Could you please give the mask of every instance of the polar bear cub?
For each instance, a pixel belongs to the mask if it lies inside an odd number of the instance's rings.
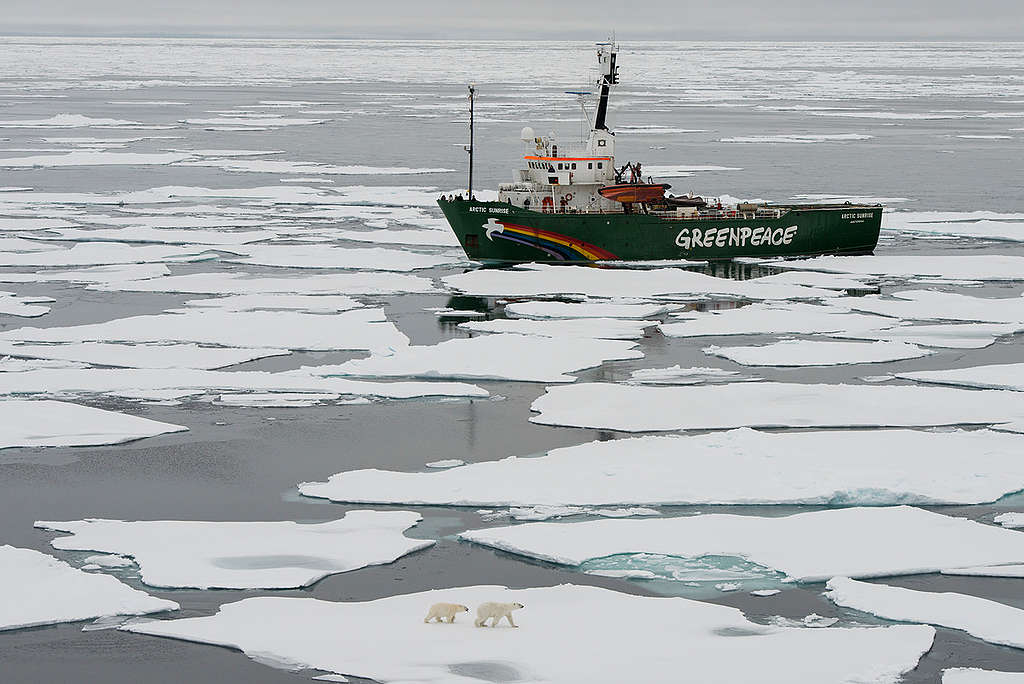
[[[485,602],[477,608],[477,617],[474,623],[476,627],[486,626],[486,620],[492,619],[491,627],[496,627],[502,617],[506,618],[512,627],[519,627],[514,623],[511,611],[524,608],[523,604],[513,603]]]
[[[431,606],[426,617],[424,619],[424,624],[433,621],[453,623],[455,619],[456,614],[469,611],[468,607],[460,604],[448,603],[436,603]]]

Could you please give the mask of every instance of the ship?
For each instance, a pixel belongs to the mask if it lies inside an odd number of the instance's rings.
[[[617,168],[614,151],[615,136],[607,121],[610,92],[618,82],[617,44],[597,43],[599,97],[588,136],[582,141],[559,144],[554,135],[538,136],[527,126],[520,135],[526,146],[523,168],[516,170],[513,182],[499,186],[496,201],[481,201],[473,194],[473,115],[475,87],[469,86],[470,125],[468,194],[442,196],[437,202],[469,259],[487,263],[701,260],[871,254],[877,245],[883,207],[878,204],[780,204],[761,202],[737,202],[730,204],[709,197],[667,194],[671,186],[644,175],[641,163],[625,163]]]

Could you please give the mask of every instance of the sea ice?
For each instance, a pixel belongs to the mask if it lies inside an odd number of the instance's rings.
[[[131,559],[120,555],[102,554],[88,556],[83,559],[82,563],[94,565],[104,568],[115,568],[130,567],[136,564]]]
[[[986,254],[970,254],[966,255],[888,255],[866,256],[824,256],[800,260],[772,261],[771,266],[785,269],[818,271],[903,278],[912,278],[922,276],[947,280],[978,281],[1015,281],[1024,279],[1024,256],[1010,256]]]
[[[0,341],[0,355],[44,359],[74,361],[103,366],[134,368],[176,368],[217,369],[271,356],[288,355],[289,351],[285,349],[270,349],[201,347],[195,344],[120,344],[87,342],[39,345],[23,344]]]
[[[8,400],[0,401],[0,449],[15,447],[86,446],[117,444],[162,434],[186,431],[186,427],[65,402],[48,400]],[[5,374],[4,383],[5,387],[14,375],[20,377],[36,371],[21,373]],[[59,374],[68,371],[54,370]]]
[[[403,399],[430,397],[488,397],[488,391],[466,383],[411,382],[372,382],[333,377],[321,377],[310,374],[313,368],[275,373],[259,371],[223,371],[176,369],[172,373],[162,369],[86,369],[41,369],[9,374],[0,385],[0,394],[23,394],[54,395],[99,393],[138,398],[174,398],[220,391],[306,392]]]
[[[58,114],[47,119],[25,120],[0,120],[0,128],[80,128],[84,127],[105,128],[141,128],[147,125],[136,121],[91,117],[73,114]]]
[[[828,581],[825,596],[838,605],[868,613],[890,620],[928,624],[965,631],[975,637],[993,644],[1024,648],[1024,610],[974,596],[950,592],[929,592],[858,581],[845,577],[835,577]]]
[[[682,368],[678,364],[671,367],[663,368],[646,368],[633,371],[627,383],[632,384],[676,385],[693,384],[699,384],[709,382],[723,382],[757,380],[753,378],[740,378],[738,372],[712,367],[694,367]]]
[[[233,250],[245,256],[225,257],[225,261],[236,263],[268,266],[313,269],[319,268],[342,269],[354,269],[404,272],[418,269],[433,268],[441,265],[464,262],[465,257],[437,254],[426,254],[400,250],[380,248],[346,248],[317,245],[259,245],[237,248]]]
[[[277,233],[261,230],[241,231],[155,228],[138,226],[130,226],[125,228],[105,229],[65,229],[53,231],[43,237],[48,240],[83,242],[116,242],[123,243],[184,245],[189,244],[218,245],[241,245],[277,237]]]
[[[343,295],[299,295],[277,294],[252,294],[250,295],[235,295],[213,298],[189,300],[185,302],[186,306],[198,308],[214,308],[226,311],[266,311],[291,310],[309,313],[337,313],[361,307],[361,302]]]
[[[50,311],[50,307],[38,305],[41,302],[53,302],[52,298],[43,297],[21,296],[11,292],[0,291],[0,315],[8,315],[22,317],[36,317],[44,315]]]
[[[885,362],[923,357],[932,353],[913,344],[899,341],[851,342],[836,342],[805,340],[785,340],[765,345],[729,347],[710,346],[703,349],[704,353],[724,358],[745,366],[773,366],[788,367],[821,366]]]
[[[514,457],[469,464],[443,472],[409,473],[372,469],[341,472],[325,481],[299,484],[301,494],[341,502],[415,505],[498,506],[718,505],[886,505],[908,503],[923,505],[988,503],[1024,488],[1024,464],[1018,457],[1024,436],[987,431],[930,432],[906,430],[839,431],[764,433],[747,428],[697,436],[652,436],[593,442],[555,449],[540,457]]]
[[[769,135],[741,136],[722,138],[718,142],[733,143],[807,143],[830,142],[840,142],[864,140],[870,139],[875,136],[864,134],[847,133],[843,134],[789,134]]]
[[[111,576],[91,574],[72,567],[64,562],[35,550],[0,545],[0,575],[3,579],[3,598],[0,602],[0,631],[67,622],[72,622],[117,615],[140,615],[172,610],[177,610],[180,606],[175,602],[155,597],[130,587]]]
[[[381,277],[380,273],[368,272],[306,275],[301,277],[273,277],[244,273],[213,272],[151,278],[136,281],[114,280],[96,283],[92,289],[111,291],[157,292],[177,292],[191,294],[235,295],[250,294],[370,294],[427,293],[437,291],[431,279],[405,274],[390,274],[386,277]]]
[[[897,377],[928,383],[1000,390],[1024,391],[1024,363],[1003,364],[980,366],[943,370],[896,373]],[[995,422],[1011,422],[1011,420]]]
[[[459,247],[459,242],[453,232],[429,229],[412,229],[408,230],[388,229],[381,229],[372,230],[338,230],[331,233],[336,239],[360,242],[428,246]]]
[[[596,383],[551,387],[530,406],[538,414],[529,420],[542,424],[617,430],[633,432],[750,427],[900,427],[1004,423],[1024,419],[1024,405],[1014,392],[982,392],[933,387],[905,386],[801,384],[758,382],[699,386],[659,387]]]
[[[663,314],[678,308],[678,305],[667,305],[651,303],[624,303],[614,301],[562,302],[556,301],[531,301],[510,303],[505,306],[505,312],[509,317],[535,319],[594,318],[642,319]]]
[[[724,309],[705,312],[688,312],[677,316],[680,320],[659,325],[661,332],[668,337],[682,337],[763,334],[810,334],[883,328],[896,324],[890,319],[878,316],[852,313],[847,308],[836,306],[824,306],[801,303],[773,303],[749,304],[735,309]]]
[[[1024,672],[1006,672],[973,668],[951,668],[943,671],[942,684],[1024,684]]]
[[[308,371],[324,376],[339,375],[382,377],[413,377],[509,380],[532,382],[574,382],[577,378],[566,374],[600,365],[607,361],[642,358],[643,354],[632,341],[578,338],[568,345],[564,339],[505,333],[469,338],[455,338],[430,346],[408,346],[397,348],[388,353],[352,360],[339,365],[311,367]]]
[[[931,347],[966,349],[975,349],[984,348],[994,343],[1000,337],[1024,331],[1024,323],[1004,324],[969,323],[954,324],[910,325],[893,327],[880,330],[849,331],[833,333],[832,337],[889,341],[899,341]]]
[[[416,512],[355,510],[347,512],[342,519],[315,524],[291,522],[126,521],[93,519],[63,522],[36,521],[35,527],[72,534],[53,539],[51,543],[56,549],[105,551],[132,557],[139,566],[141,580],[149,586],[170,588],[281,589],[308,586],[328,575],[391,562],[414,551],[433,545],[433,541],[407,538],[403,533],[422,519]]]
[[[965,212],[900,212],[883,213],[883,230],[940,235],[946,235],[1017,242],[1024,241],[1024,214],[1007,214],[987,211]]]
[[[85,150],[77,150],[66,153],[12,158],[0,158],[0,167],[7,168],[30,167],[59,167],[82,166],[127,165],[135,166],[152,165],[165,165],[188,159],[188,155],[169,153],[147,153],[113,152]]]
[[[380,350],[407,346],[408,338],[386,319],[382,309],[360,308],[331,315],[311,314],[294,311],[229,311],[212,307],[181,312],[136,316],[101,323],[47,328],[24,327],[0,333],[0,340],[35,342],[121,342],[144,343],[188,342],[246,348],[255,343],[276,349],[333,350]]]
[[[116,264],[64,271],[48,270],[25,273],[0,272],[0,282],[12,282],[33,283],[50,281],[95,284],[105,284],[109,287],[116,283],[157,278],[168,275],[170,270],[164,264]]]
[[[28,231],[49,230],[74,227],[76,224],[72,222],[57,218],[9,217],[0,217],[0,231]]]
[[[637,680],[654,684],[678,682],[682,672],[694,681],[728,684],[756,681],[768,684],[851,684],[867,682],[893,682],[913,667],[932,644],[935,629],[921,625],[839,629],[810,629],[767,626],[750,622],[738,609],[672,597],[639,597],[590,586],[562,585],[551,587],[512,590],[497,586],[455,587],[360,602],[325,601],[308,598],[259,597],[225,605],[214,616],[126,625],[123,630],[236,648],[254,658],[388,682],[416,682],[420,684],[456,684],[487,680],[608,683]],[[470,618],[447,625],[424,625],[421,618],[435,602],[456,602],[474,606],[486,601],[519,602],[526,606],[515,618],[522,628],[475,629]],[[572,638],[566,638],[565,625],[573,624]]]
[[[871,577],[927,573],[955,567],[1024,561],[1024,534],[907,506],[876,508],[841,508],[777,517],[712,514],[666,518],[614,519],[569,523],[530,523],[469,531],[459,534],[460,539],[553,563],[577,567],[589,560],[624,554],[648,553],[687,558],[710,556],[736,557],[783,573],[799,582],[819,582],[836,576]]]
[[[597,317],[572,319],[565,318],[553,319],[494,319],[486,321],[473,321],[460,324],[459,328],[476,332],[502,333],[559,338],[618,339],[627,340],[643,338],[645,328],[656,325],[658,321],[642,320],[627,320]]]
[[[221,394],[217,399],[218,403],[233,406],[260,408],[299,408],[315,406],[325,401],[334,401],[340,398],[340,394],[321,393],[271,392],[267,393]]]
[[[1024,323],[1024,297],[984,298],[957,293],[926,290],[892,292],[892,299],[870,296],[860,297],[849,303],[850,307],[859,311],[897,318],[917,320],[951,320],[996,323]]]
[[[1024,513],[1016,512],[1008,512],[995,516],[994,521],[995,522],[1005,527],[1015,528],[1024,527]]]
[[[667,298],[702,297],[716,295],[758,299],[811,299],[836,296],[836,292],[794,285],[763,283],[758,279],[738,280],[719,278],[678,268],[662,268],[647,270],[625,269],[598,269],[582,266],[562,266],[538,264],[530,264],[508,269],[482,269],[445,277],[442,282],[457,291],[478,296],[550,296],[560,294],[578,294],[592,297],[615,298]]]
[[[980,566],[960,568],[944,569],[940,574],[965,576],[994,577],[1024,578],[1024,564],[1012,564],[1010,565]]]

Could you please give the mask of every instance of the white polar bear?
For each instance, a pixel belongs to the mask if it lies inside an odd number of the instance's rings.
[[[477,610],[477,617],[474,625],[478,627],[485,626],[488,619],[492,619],[491,627],[496,627],[502,617],[506,618],[512,627],[518,627],[514,622],[512,618],[512,611],[524,608],[524,604],[516,603],[487,602],[480,605]]]
[[[453,623],[457,613],[469,611],[468,607],[460,604],[446,603],[436,603],[431,606],[427,615],[424,619],[424,623],[429,623],[432,619],[440,622],[444,622]]]

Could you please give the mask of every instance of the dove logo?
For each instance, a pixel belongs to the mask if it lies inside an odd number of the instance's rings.
[[[504,233],[505,227],[494,218],[493,217],[488,219],[487,223],[480,226],[485,229],[486,237],[493,242],[493,233]]]

